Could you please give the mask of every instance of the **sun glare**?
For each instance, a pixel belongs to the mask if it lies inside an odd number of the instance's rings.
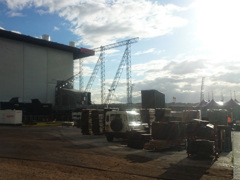
[[[240,5],[240,0],[198,0],[195,5],[196,11],[197,20],[196,18],[197,30],[196,35],[198,40],[202,42],[205,49],[211,53],[212,55],[217,56],[224,58],[233,58],[240,57],[239,45],[240,43],[240,25],[239,21],[240,13],[239,9]]]

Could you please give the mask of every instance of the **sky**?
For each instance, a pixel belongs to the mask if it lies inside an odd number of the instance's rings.
[[[78,47],[95,48],[133,38],[139,37],[138,42],[131,45],[131,66],[133,104],[141,102],[141,90],[147,90],[154,89],[165,94],[165,102],[172,102],[176,97],[176,102],[189,103],[196,103],[200,102],[201,87],[203,86],[205,100],[227,101],[231,98],[240,100],[240,51],[238,50],[240,41],[240,25],[239,21],[240,13],[238,9],[240,0],[120,0],[0,0],[0,27],[5,30],[18,32],[22,34],[40,38],[44,34],[50,35],[52,41],[68,45],[69,41],[74,41]],[[126,47],[123,46],[105,51],[105,79],[106,96],[116,73]],[[112,102],[126,103],[126,70],[124,69],[113,97]],[[83,59],[83,70],[84,88],[87,85],[89,78],[98,59],[98,52],[97,55]],[[101,102],[100,72],[99,71],[91,89],[93,103],[97,104]],[[74,73],[78,73],[78,60],[75,60]],[[74,88],[79,88],[77,79]]]

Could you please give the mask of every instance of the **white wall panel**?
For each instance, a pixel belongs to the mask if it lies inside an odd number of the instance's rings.
[[[46,102],[47,100],[47,49],[42,47],[37,46],[28,44],[25,44],[24,49],[24,101],[27,102],[31,102],[31,99],[38,99],[42,102]]]
[[[73,74],[73,57],[72,53],[57,50],[53,49],[48,49],[48,92],[47,97],[48,95],[47,102],[51,102],[53,105],[55,102],[55,86],[57,85],[57,81],[60,80],[65,80],[72,76]]]
[[[20,102],[31,102],[31,99],[39,99],[43,103],[50,103],[54,104],[55,100],[55,87],[57,83],[57,80],[65,80],[73,75],[73,57],[72,53],[49,48],[11,40],[0,38],[0,101],[9,101],[13,97],[19,97]]]
[[[11,40],[0,38],[0,101],[8,101],[13,97],[19,97],[21,101],[23,97],[23,43]]]
[[[73,57],[72,53],[68,53],[68,52],[51,49],[49,49],[48,54],[48,83],[56,83],[57,80],[65,80],[72,76],[73,74]]]

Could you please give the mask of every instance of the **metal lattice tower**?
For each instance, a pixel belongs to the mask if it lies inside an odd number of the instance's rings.
[[[205,77],[202,77],[201,91],[200,97],[200,101],[201,103],[204,99],[204,81]]]
[[[90,91],[92,86],[97,74],[100,67],[103,61],[102,59],[104,59],[104,50],[102,47],[102,50],[100,54],[99,58],[97,62],[91,75],[85,90],[85,92],[89,92]]]
[[[131,75],[131,44],[128,43],[126,49],[126,69],[127,85],[127,103],[132,104],[132,92],[131,88],[132,84]]]
[[[83,58],[79,59],[79,90],[82,91],[83,91],[83,85],[84,87],[83,82],[83,68],[82,63],[83,65],[83,59],[81,59]]]
[[[89,92],[90,91],[97,74],[100,67],[101,67],[101,102],[103,105],[105,94],[104,95],[105,89],[105,50],[107,50],[118,47],[126,45],[128,50],[126,51],[127,55],[126,56],[124,51],[124,56],[128,57],[127,58],[126,63],[127,61],[127,94],[128,102],[132,102],[131,97],[132,97],[130,88],[131,84],[131,57],[130,44],[135,43],[137,42],[139,38],[133,38],[128,40],[127,40],[111,44],[97,48],[93,49],[95,52],[99,52],[100,50],[100,55],[98,60],[95,66],[91,76],[86,87],[85,92]]]
[[[102,54],[101,59],[101,103],[103,104],[104,99],[105,95],[105,52],[103,48],[101,50]]]
[[[119,81],[121,75],[126,62],[126,61],[128,54],[128,45],[125,50],[121,61],[119,65],[118,69],[116,73],[113,81],[111,86],[109,90],[109,92],[105,101],[105,104],[110,104],[112,97],[115,91]]]

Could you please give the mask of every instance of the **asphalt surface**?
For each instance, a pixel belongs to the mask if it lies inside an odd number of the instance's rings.
[[[221,153],[218,161],[213,161],[213,158],[202,158],[197,157],[193,158],[188,158],[185,150],[170,149],[160,152],[156,152],[134,149],[127,147],[124,141],[118,140],[108,143],[103,135],[94,136],[81,134],[81,129],[73,127],[6,127],[0,126],[0,179],[28,179],[57,179],[86,179],[178,179],[190,180],[195,179],[233,179],[233,175],[232,152],[226,153]],[[234,156],[240,151],[234,151]],[[237,166],[234,165],[234,170],[237,170]],[[239,133],[235,133],[234,138]],[[234,163],[238,162],[234,158]],[[20,171],[22,167],[27,167]],[[237,173],[234,174],[237,179]],[[51,167],[49,170],[46,166]]]
[[[233,179],[236,180],[240,180],[240,132],[234,131],[233,133],[232,131],[233,141],[233,158],[234,156],[233,160],[234,162],[233,175]]]

